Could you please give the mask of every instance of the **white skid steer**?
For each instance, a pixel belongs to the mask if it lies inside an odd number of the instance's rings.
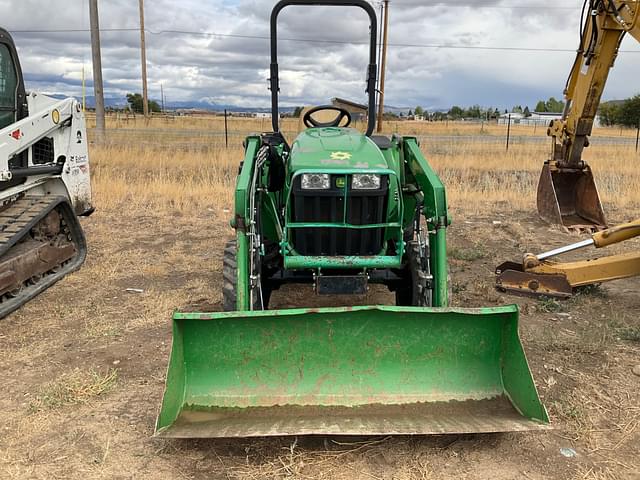
[[[36,93],[26,94],[16,48],[8,32],[0,28],[0,318],[15,310],[63,277],[81,266],[86,256],[86,241],[77,217],[92,214],[90,178],[85,121],[80,103],[72,98],[60,100]]]

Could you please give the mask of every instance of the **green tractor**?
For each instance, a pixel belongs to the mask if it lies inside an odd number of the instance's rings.
[[[516,306],[478,309],[450,309],[445,235],[449,224],[445,188],[421,152],[416,138],[375,136],[376,14],[365,0],[282,0],[274,7],[271,17],[271,79],[273,132],[248,137],[235,191],[235,214],[231,223],[237,234],[224,250],[223,313],[174,313],[172,349],[164,398],[155,434],[168,437],[230,437],[311,434],[419,434],[512,431],[546,428],[548,416],[538,397],[518,335]],[[290,145],[280,131],[278,102],[277,19],[281,10],[288,5],[328,5],[361,7],[369,16],[371,34],[367,80],[368,122],[364,133],[349,127],[351,117],[348,111],[331,105],[307,110],[303,120],[307,128]],[[284,284],[312,283],[317,294],[363,294],[371,283],[383,284],[395,293],[396,306],[378,306],[268,310],[271,293]],[[334,120],[322,122],[317,114],[335,111]]]

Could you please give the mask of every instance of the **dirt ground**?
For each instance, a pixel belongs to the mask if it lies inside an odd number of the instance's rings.
[[[224,212],[200,211],[195,216],[99,211],[83,221],[91,248],[85,266],[0,323],[0,369],[3,373],[0,396],[0,478],[219,479],[272,478],[381,479],[640,479],[640,378],[631,372],[640,361],[640,279],[616,281],[561,303],[505,296],[493,289],[493,268],[504,260],[518,259],[522,251],[538,251],[570,242],[578,238],[541,224],[530,211],[500,215],[509,205],[497,205],[494,213],[472,218],[454,209],[449,248],[455,305],[472,307],[518,303],[521,308],[521,336],[539,392],[552,418],[554,430],[532,434],[454,435],[429,437],[313,438],[275,438],[244,440],[164,440],[151,438],[159,406],[170,345],[170,315],[174,308],[197,302],[221,309],[221,254],[224,242],[231,234]],[[285,289],[273,299],[281,305],[291,303]],[[612,222],[627,220],[622,212],[612,213]],[[327,306],[345,299],[322,299]],[[371,295],[359,302],[381,302]],[[633,242],[625,248],[640,248],[640,242]]]

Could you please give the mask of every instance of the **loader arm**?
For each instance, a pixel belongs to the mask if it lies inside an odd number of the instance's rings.
[[[582,159],[583,150],[588,146],[598,108],[610,71],[614,64],[622,40],[627,33],[640,42],[640,0],[586,0],[580,43],[564,92],[566,102],[562,119],[552,121],[547,132],[553,139],[552,156],[545,164],[538,188],[538,211],[541,217],[551,223],[558,223],[569,228],[584,229],[604,228],[607,224],[589,166]]]
[[[10,180],[14,176],[9,167],[10,160],[40,140],[67,123],[73,115],[74,106],[80,106],[74,98],[68,98],[47,106],[41,110],[0,130],[0,182]],[[30,165],[34,174],[40,173],[36,167]]]
[[[416,139],[412,137],[403,137],[403,151],[407,168],[417,185],[423,197],[423,207],[422,212],[426,220],[429,235],[430,255],[434,281],[434,306],[448,307],[448,269],[446,245],[446,229],[450,223],[448,214],[445,188],[441,180],[422,155]]]

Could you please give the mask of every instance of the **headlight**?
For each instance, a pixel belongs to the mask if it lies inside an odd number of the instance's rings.
[[[330,174],[308,173],[302,175],[301,186],[302,189],[315,190],[324,190],[330,188]]]
[[[380,189],[381,181],[381,176],[377,174],[354,174],[352,177],[352,188],[355,190],[375,190]]]

